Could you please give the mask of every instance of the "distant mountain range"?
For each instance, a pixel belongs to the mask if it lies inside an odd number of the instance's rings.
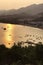
[[[31,15],[29,16],[37,15],[39,13],[43,12],[43,4],[35,4],[22,8],[15,10],[17,9],[5,10],[0,10],[0,15],[16,15],[14,14],[19,15],[17,14],[22,15],[20,14],[24,15],[28,15],[26,16]]]
[[[9,23],[13,24],[26,25],[35,27],[43,29],[43,4],[35,4],[22,8],[15,10],[16,9],[6,10],[0,10],[0,22],[3,23]]]

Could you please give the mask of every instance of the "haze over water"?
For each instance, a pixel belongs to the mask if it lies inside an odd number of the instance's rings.
[[[6,24],[0,23],[0,44],[4,44],[5,46],[9,48],[13,46],[14,44],[14,42],[18,42],[23,41],[25,42],[27,40],[31,41],[35,43],[42,42],[43,44],[43,30],[41,29],[36,28],[28,26],[17,25],[13,24]]]

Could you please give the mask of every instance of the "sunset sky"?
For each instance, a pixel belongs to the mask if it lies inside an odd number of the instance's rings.
[[[33,4],[38,4],[43,3],[43,0],[0,0],[0,10],[7,9],[16,9],[27,6]]]

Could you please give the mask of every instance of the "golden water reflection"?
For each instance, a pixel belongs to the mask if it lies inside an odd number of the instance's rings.
[[[43,44],[43,30],[41,29],[28,26],[17,25],[13,24],[6,24],[0,23],[0,44],[4,44],[6,47],[10,48],[14,45],[14,41],[16,43],[22,41],[26,42],[25,41],[27,40],[35,43],[42,42]]]
[[[13,26],[11,24],[7,24],[6,25],[5,24],[6,30],[4,34],[5,35],[4,38],[4,43],[6,43],[5,46],[9,48],[13,46],[13,40],[12,36]]]

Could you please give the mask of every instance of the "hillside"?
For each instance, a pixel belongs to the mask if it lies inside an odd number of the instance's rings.
[[[40,28],[43,28],[43,4],[34,4],[26,7],[22,8],[21,8],[17,10],[11,9],[13,10],[6,10],[0,11],[0,22],[3,23],[7,23],[16,24],[25,25],[32,26]]]

